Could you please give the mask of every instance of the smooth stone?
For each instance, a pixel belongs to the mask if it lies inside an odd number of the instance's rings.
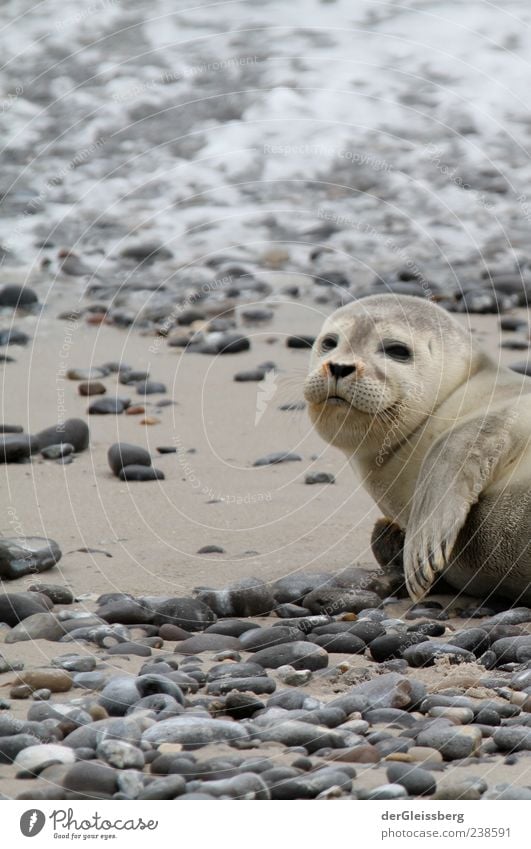
[[[105,394],[107,390],[104,384],[99,381],[95,380],[84,381],[78,384],[78,392],[81,396],[86,397],[90,397]]]
[[[88,448],[89,442],[89,429],[84,420],[77,418],[72,418],[55,426],[50,427],[39,432],[35,436],[40,450],[51,445],[55,445],[63,443],[71,444],[76,452],[81,452]]]
[[[518,662],[518,653],[521,648],[531,646],[531,634],[509,637],[505,637],[497,640],[492,643],[491,648],[496,655],[498,663],[513,663]]]
[[[152,651],[149,646],[131,642],[124,642],[110,647],[108,650],[108,654],[112,656],[121,655],[127,655],[144,657],[148,657],[152,655]]]
[[[175,642],[184,640],[191,636],[190,632],[186,631],[178,626],[166,623],[159,627],[159,636],[165,641]]]
[[[243,678],[247,677],[252,678],[261,676],[266,678],[266,674],[261,666],[256,663],[251,661],[247,662],[225,663],[220,663],[212,667],[208,672],[206,678],[208,683],[221,680],[225,680],[235,678]]]
[[[74,451],[74,447],[69,443],[59,443],[59,444],[46,447],[41,450],[41,454],[44,459],[56,460],[68,457],[70,457]]]
[[[157,446],[156,450],[157,450],[158,453],[162,455],[173,454],[177,453],[177,448],[174,446]]]
[[[105,684],[105,676],[100,672],[80,672],[73,675],[73,683],[74,687],[90,690],[101,690]]]
[[[407,790],[400,784],[393,784],[388,784],[382,785],[369,791],[360,791],[357,798],[364,800],[376,800],[381,801],[405,799],[408,795]]]
[[[15,308],[32,306],[38,303],[38,297],[34,290],[27,286],[21,286],[14,284],[8,284],[1,287],[0,292],[0,307],[11,307]]]
[[[114,769],[102,763],[93,761],[82,761],[73,765],[64,776],[63,787],[66,791],[76,794],[76,798],[105,798],[112,797],[117,789],[117,775]]]
[[[373,708],[405,708],[411,704],[412,692],[412,684],[409,679],[395,672],[388,672],[351,688],[349,696],[364,698]],[[340,699],[336,699],[332,704],[340,704]]]
[[[118,476],[120,480],[130,482],[146,482],[165,479],[165,475],[162,471],[150,466],[140,465],[136,465],[132,464],[122,468]]]
[[[174,799],[180,796],[185,792],[186,786],[186,781],[184,777],[174,774],[153,780],[139,793],[137,798],[140,800],[167,800]]]
[[[73,750],[58,744],[42,744],[31,746],[20,751],[13,762],[17,770],[17,777],[24,777],[24,774],[37,774],[47,767],[53,764],[71,764],[75,762],[75,755]]]
[[[56,657],[52,660],[52,665],[70,672],[92,672],[96,667],[96,658],[91,655],[81,655],[70,654]]]
[[[9,329],[0,330],[0,346],[17,345],[25,346],[30,341],[30,337],[25,333],[13,327],[7,328]],[[8,361],[13,361],[8,358]]]
[[[136,384],[136,390],[137,394],[145,396],[155,394],[163,394],[167,392],[167,388],[165,384],[160,382],[146,380],[140,382]]]
[[[246,337],[238,333],[226,332],[220,332],[207,333],[203,340],[198,344],[192,344],[187,346],[187,351],[205,354],[231,354],[249,350],[251,346],[250,340]]]
[[[151,455],[145,448],[128,443],[123,442],[119,442],[113,444],[108,450],[107,456],[108,464],[117,477],[123,468],[132,465],[151,466]]]
[[[66,376],[69,380],[82,381],[89,381],[103,378],[107,376],[107,371],[100,368],[72,368],[66,371]]]
[[[405,649],[402,654],[403,658],[407,661],[410,666],[417,667],[432,666],[438,658],[445,657],[452,663],[470,663],[475,661],[475,655],[470,651],[452,644],[440,643],[429,641],[424,641]]]
[[[213,544],[209,544],[201,547],[196,553],[200,554],[225,553],[225,549],[220,546]]]
[[[290,665],[277,667],[277,674],[279,679],[286,685],[296,687],[303,686],[311,680],[313,676],[312,672],[308,669],[300,670],[296,670]]]
[[[51,692],[68,692],[72,687],[72,677],[67,671],[59,669],[44,669],[28,670],[18,673],[18,682],[27,686],[34,690],[38,690],[44,688],[51,690]]]
[[[0,621],[12,627],[16,626],[20,622],[37,613],[47,613],[48,609],[43,598],[34,593],[24,592],[18,593],[5,593],[0,595]],[[2,555],[2,543],[0,543],[0,558]],[[4,578],[3,571],[0,569],[0,576]]]
[[[183,597],[176,597],[157,602],[152,602],[151,605],[156,612],[152,623],[159,627],[164,624],[170,624],[175,625],[189,632],[203,631],[210,625],[216,622],[216,615],[211,608],[198,599]],[[231,644],[230,648],[238,647]],[[230,646],[219,646],[225,648]]]
[[[268,786],[260,776],[251,772],[244,772],[234,777],[217,780],[210,780],[206,782],[200,782],[197,789],[200,793],[203,789],[211,796],[215,798],[228,798],[246,800],[268,800],[271,798]]]
[[[115,601],[111,601],[96,609],[95,615],[110,624],[117,623],[127,625],[148,624],[152,622],[154,617],[153,610],[140,602],[127,597]]]
[[[277,742],[289,747],[304,747],[310,754],[324,748],[338,749],[345,748],[346,740],[345,736],[338,731],[296,720],[287,719],[281,722],[276,721],[271,726],[259,731],[257,736],[264,742]]]
[[[167,260],[172,258],[173,254],[170,250],[160,243],[156,242],[143,242],[141,243],[131,244],[122,249],[121,256],[139,263],[146,265],[150,264],[156,261]]]
[[[97,747],[96,753],[99,758],[113,767],[120,769],[143,769],[145,761],[144,753],[138,748],[126,742],[119,740],[103,740]]]
[[[233,637],[217,634],[210,634],[202,633],[191,637],[176,644],[175,653],[180,654],[200,654],[206,651],[216,652],[221,650],[241,648],[239,640]]]
[[[335,477],[332,473],[322,472],[312,472],[305,475],[304,483],[308,485],[323,484],[335,484]]]
[[[0,736],[0,764],[9,764],[14,762],[19,753],[28,748],[40,746],[41,742],[35,735],[27,733],[15,733],[8,736]]]
[[[229,742],[246,739],[248,735],[245,729],[235,722],[223,720],[219,720],[196,716],[181,716],[158,722],[143,733],[142,739],[156,746],[167,742],[184,744],[190,747],[199,747],[215,742]]]
[[[58,620],[54,614],[46,612],[47,613],[36,613],[26,618],[12,629],[6,636],[5,643],[14,643],[22,641],[41,639],[52,641],[59,641],[65,633],[62,623]]]
[[[286,344],[288,348],[301,349],[311,349],[315,341],[315,337],[307,335],[289,335],[286,340]]]
[[[425,796],[432,795],[436,792],[437,786],[436,782],[430,772],[419,767],[398,763],[393,763],[388,767],[386,772],[389,782],[393,784],[399,784],[404,786],[410,796]]]
[[[30,434],[21,434],[0,434],[0,463],[17,463],[28,458],[40,449],[36,438]]]
[[[303,640],[304,634],[300,631],[287,626],[275,626],[271,627],[263,627],[246,631],[239,637],[241,648],[247,651],[254,652],[266,648],[280,645],[298,640]]]
[[[271,612],[275,605],[275,600],[268,585],[259,578],[249,577],[235,582],[220,590],[200,590],[196,596],[220,617],[241,617],[258,616]]]
[[[296,453],[283,451],[271,453],[260,458],[253,462],[253,466],[257,467],[280,464],[288,462],[302,461],[302,457]]]
[[[105,397],[97,400],[90,404],[87,411],[91,415],[118,415],[124,412],[130,404],[130,400],[116,397]]]
[[[280,579],[273,584],[272,590],[275,600],[279,603],[286,603],[301,602],[304,597],[314,590],[318,589],[331,582],[334,577],[332,573],[312,572],[298,572]]]
[[[281,666],[289,665],[298,670],[306,669],[314,671],[327,667],[329,660],[327,652],[319,646],[303,641],[296,641],[263,649],[256,652],[253,657],[254,662],[265,668],[276,669]]]
[[[251,692],[257,695],[272,694],[276,689],[276,683],[272,678],[260,676],[256,677],[232,678],[215,681],[207,685],[206,692],[211,695],[223,695],[233,691],[246,692]]]
[[[309,615],[309,611],[305,608],[292,603],[285,604],[276,604],[274,611],[277,617],[284,619],[299,618],[306,617]]]
[[[222,619],[210,626],[205,631],[205,633],[213,633],[236,637],[240,637],[245,632],[253,629],[255,630],[261,628],[258,624],[234,618],[230,618],[226,619]]]
[[[382,758],[382,756],[376,747],[368,743],[342,749],[332,754],[332,759],[342,761],[349,763],[378,763]]]
[[[359,638],[349,633],[339,633],[335,634],[311,635],[311,641],[320,646],[330,653],[355,654],[363,654],[367,645]]]
[[[525,751],[531,750],[531,727],[513,725],[515,726],[497,728],[493,734],[493,739],[498,749],[505,752],[512,751]]]
[[[482,796],[482,800],[531,800],[531,788],[527,787],[522,787],[506,784],[500,784],[491,789]]]
[[[69,605],[73,603],[75,599],[71,590],[66,587],[61,585],[42,583],[33,583],[28,587],[28,591],[32,592],[41,593],[49,597],[53,604],[64,605]]]
[[[256,712],[265,708],[264,703],[247,692],[234,691],[236,692],[229,692],[226,697],[224,711],[235,720],[245,719],[252,717]]]
[[[134,677],[118,675],[111,678],[107,683],[100,694],[99,703],[107,712],[111,716],[123,716],[132,705],[139,701],[140,695]]]
[[[373,592],[362,590],[349,590],[337,587],[323,587],[312,591],[304,597],[302,604],[314,614],[325,613],[332,615],[344,612],[358,613],[367,608],[376,608],[380,606],[382,600]]]
[[[435,725],[421,732],[417,737],[416,742],[418,746],[424,746],[437,749],[446,761],[462,759],[469,757],[478,751],[482,739],[481,730],[474,726],[454,726],[450,728]]]

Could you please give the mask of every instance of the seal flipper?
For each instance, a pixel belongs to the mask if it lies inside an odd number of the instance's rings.
[[[392,520],[386,517],[381,517],[376,522],[373,528],[371,539],[371,550],[379,566],[384,570],[391,568],[398,568],[403,569],[403,553],[405,534],[401,527]]]

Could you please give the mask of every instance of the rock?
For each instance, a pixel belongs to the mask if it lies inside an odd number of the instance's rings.
[[[0,594],[0,623],[3,622],[12,627],[16,626],[20,622],[37,613],[44,613],[48,612],[48,608],[43,599],[35,594],[22,592],[18,593],[8,593]]]
[[[445,727],[434,725],[419,733],[417,740],[417,745],[430,747],[438,750],[446,761],[467,758],[478,751],[482,740],[481,730],[474,726],[461,726]]]
[[[387,777],[390,783],[403,785],[410,796],[424,796],[433,795],[436,791],[437,787],[436,782],[430,772],[422,768],[400,763],[393,763],[387,769]]]
[[[12,327],[8,328],[9,329],[0,330],[0,346],[15,345],[25,345],[30,341],[30,337],[24,332]]]
[[[109,449],[107,453],[107,461],[113,472],[117,477],[125,466],[151,466],[151,456],[149,452],[137,445],[131,445],[127,442],[115,442]]]
[[[44,459],[55,460],[68,457],[74,452],[74,447],[69,443],[61,443],[56,445],[52,445],[42,449],[41,454]]]
[[[82,381],[88,381],[97,380],[106,377],[107,373],[105,370],[97,368],[72,368],[67,371],[66,376],[69,380]]]
[[[107,390],[104,384],[99,381],[95,380],[90,380],[86,381],[82,381],[78,386],[78,392],[81,396],[86,397],[90,397],[105,394]]]
[[[288,348],[303,349],[311,349],[315,341],[315,337],[306,335],[292,335],[287,337],[286,344]]]
[[[302,457],[296,453],[290,452],[283,452],[281,451],[268,454],[254,461],[253,466],[257,467],[280,464],[288,462],[302,461]]]
[[[450,662],[455,664],[475,661],[475,656],[472,652],[454,645],[429,641],[424,641],[405,649],[402,654],[403,658],[407,661],[410,666],[417,667],[429,666],[433,665],[438,658],[443,657],[447,658]]]
[[[523,636],[506,637],[495,640],[491,647],[496,656],[499,663],[513,663],[518,662],[518,654],[521,648],[531,646],[531,634],[521,635]]]
[[[407,798],[408,794],[405,788],[400,784],[385,784],[368,791],[359,791],[358,798],[362,800],[377,800],[381,801],[388,800],[398,800]]]
[[[24,671],[18,673],[18,681],[34,690],[46,688],[53,692],[66,692],[70,690],[72,686],[72,678],[70,674],[64,670],[58,669],[50,669],[42,668],[40,669]]]
[[[126,742],[119,740],[103,740],[98,746],[96,752],[97,756],[110,765],[119,769],[137,769],[141,770],[144,766],[145,761],[144,754],[140,749]]]
[[[81,419],[77,418],[67,419],[64,423],[62,423],[48,428],[36,434],[35,438],[38,444],[40,450],[46,447],[63,443],[67,443],[73,445],[74,449],[78,453],[88,448],[89,442],[89,429],[86,423]]]
[[[298,629],[287,626],[275,626],[271,627],[264,627],[256,629],[252,629],[245,632],[240,636],[240,643],[242,648],[246,651],[255,652],[264,648],[281,645],[298,640],[302,640],[304,636],[302,632]]]
[[[376,747],[370,744],[361,744],[349,748],[341,749],[331,755],[332,760],[338,760],[350,763],[377,763],[383,758]]]
[[[19,753],[30,747],[40,747],[41,741],[34,735],[27,733],[15,733],[8,736],[0,736],[0,764],[9,764],[14,762]]]
[[[252,577],[242,579],[229,585],[225,588],[220,590],[201,590],[197,592],[197,597],[220,617],[259,616],[271,612],[275,605],[275,601],[269,587],[259,578]]]
[[[206,633],[212,633],[235,637],[239,637],[248,630],[255,630],[260,628],[259,624],[238,619],[229,619],[220,620],[206,629]]]
[[[0,426],[0,434],[23,433],[23,427],[18,425],[12,425],[1,423]]]
[[[69,605],[73,603],[75,599],[71,590],[66,587],[61,585],[42,583],[33,583],[28,587],[28,591],[46,595],[54,604],[63,605]]]
[[[216,332],[207,333],[201,342],[188,345],[187,352],[196,352],[206,354],[229,354],[242,352],[251,349],[250,340],[246,337],[238,333],[220,331]]]
[[[38,444],[35,437],[27,434],[0,434],[0,463],[15,463],[27,459],[38,450]]]
[[[15,308],[32,306],[38,303],[38,296],[32,289],[26,286],[12,285],[4,285],[0,290],[0,307],[11,307]]]
[[[520,751],[527,751],[531,750],[531,727],[514,725],[510,727],[497,728],[493,734],[493,739],[498,749],[505,752]]]
[[[349,695],[356,697],[363,697],[374,708],[406,708],[411,704],[412,685],[409,679],[395,672],[389,672],[357,685],[352,688]],[[340,699],[335,699],[333,704],[340,704]]]
[[[164,383],[147,380],[140,382],[136,384],[136,393],[144,396],[155,394],[163,394],[167,392],[167,388]]]
[[[40,537],[14,537],[0,539],[0,578],[4,580],[9,579],[15,579],[27,575],[49,570],[60,560],[62,553],[58,545],[54,540]],[[5,621],[9,624],[14,624],[32,613],[41,612],[36,607],[15,621],[13,618],[1,620],[1,615],[3,611],[2,601],[0,598],[0,621]],[[29,599],[32,604],[36,599]]]
[[[175,625],[189,632],[203,631],[210,625],[216,622],[217,617],[211,608],[198,599],[183,597],[177,597],[150,604],[155,611],[153,624],[159,627],[164,624],[170,624]]]
[[[130,400],[117,397],[108,397],[99,399],[92,403],[88,408],[87,412],[92,415],[120,415],[130,404]]]
[[[13,643],[24,641],[42,639],[55,642],[60,640],[65,632],[62,624],[53,613],[46,612],[36,613],[26,618],[12,629],[6,636],[5,643]]]
[[[64,746],[52,743],[30,746],[20,751],[13,762],[17,770],[17,777],[22,778],[38,774],[45,768],[54,764],[73,764],[76,758],[73,750]]]
[[[312,472],[307,474],[306,474],[304,482],[308,485],[321,484],[335,484],[335,477],[332,473],[322,472]]]
[[[342,612],[350,612],[357,613],[368,608],[376,608],[380,606],[381,600],[375,593],[364,590],[350,590],[337,587],[323,587],[312,591],[303,598],[303,606],[307,608],[314,614],[323,613],[330,615],[335,615]]]
[[[155,449],[159,452],[158,453],[162,455],[171,454],[177,453],[177,448],[174,446],[159,446]]]
[[[323,634],[311,637],[312,642],[324,648],[328,653],[363,654],[366,647],[364,641],[349,633],[337,633],[335,634]]]
[[[232,778],[228,778],[201,782],[199,786],[199,792],[203,789],[212,797],[217,798],[229,798],[243,800],[268,800],[271,798],[268,786],[260,776],[252,772],[244,772]]]
[[[149,371],[135,370],[128,368],[121,368],[119,372],[119,382],[123,385],[129,385],[138,383],[149,379]]]
[[[170,775],[153,780],[139,793],[138,800],[167,800],[174,799],[180,796],[185,792],[186,786],[185,778],[179,775]]]
[[[314,671],[328,666],[328,654],[324,649],[311,643],[300,641],[295,641],[277,646],[266,648],[256,652],[253,657],[254,662],[265,668],[276,669],[281,666],[290,665],[297,670],[307,669]]]
[[[121,256],[144,265],[148,265],[158,261],[171,259],[173,256],[172,252],[162,244],[155,242],[144,242],[126,246],[121,252]]]
[[[141,698],[134,678],[123,675],[116,675],[107,682],[100,695],[99,703],[107,712],[111,716],[123,716],[131,706],[137,703]]]
[[[303,747],[310,753],[326,748],[336,749],[345,747],[345,738],[340,732],[292,719],[287,718],[281,722],[275,721],[271,726],[259,731],[257,736],[264,742],[277,742],[289,747]]]
[[[275,779],[270,783],[271,799],[278,800],[314,799],[320,794],[334,787],[338,787],[346,793],[350,792],[352,785],[352,780],[346,773],[334,768],[327,768],[318,771],[284,779],[284,780]],[[269,778],[266,772],[262,778]]]
[[[75,798],[86,798],[95,799],[112,797],[117,790],[117,775],[114,769],[102,763],[91,761],[81,761],[70,768],[62,781],[64,789],[71,793],[75,794]]]
[[[119,623],[126,625],[148,624],[152,622],[154,617],[153,610],[147,606],[133,599],[127,597],[106,603],[97,609],[95,615],[99,617],[103,620],[111,624]]]
[[[312,672],[308,669],[296,670],[290,665],[277,667],[277,675],[282,682],[287,685],[296,687],[303,686],[311,680],[312,676]]]
[[[267,372],[265,370],[258,368],[255,369],[242,371],[236,373],[233,378],[235,382],[258,382],[263,381]]]
[[[157,746],[165,742],[181,743],[191,748],[197,748],[215,742],[227,742],[246,739],[247,731],[237,723],[230,721],[213,719],[196,716],[189,716],[185,715],[160,721],[143,733],[142,740]]]
[[[313,590],[322,587],[333,580],[333,575],[329,573],[298,572],[276,581],[273,585],[272,590],[275,600],[279,603],[288,603],[299,602]]]
[[[208,684],[206,691],[208,695],[223,695],[234,691],[247,693],[251,692],[257,695],[272,694],[276,689],[276,682],[272,679],[266,676],[260,676],[258,677],[248,677],[223,679],[214,681]]]
[[[120,480],[130,482],[146,482],[158,480],[164,480],[165,476],[163,472],[151,466],[143,465],[128,465],[121,469],[118,476]]]
[[[211,634],[203,633],[184,640],[177,643],[175,649],[175,653],[182,654],[201,654],[202,652],[209,651],[215,652],[228,649],[238,649],[241,647],[238,639],[228,636],[217,634]]]
[[[200,554],[225,553],[225,550],[220,546],[212,544],[207,545],[203,546],[199,549],[197,553]]]

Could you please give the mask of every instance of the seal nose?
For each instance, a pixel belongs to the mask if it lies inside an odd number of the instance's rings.
[[[331,376],[337,379],[347,376],[355,372],[357,366],[353,365],[347,365],[331,362],[327,363]]]

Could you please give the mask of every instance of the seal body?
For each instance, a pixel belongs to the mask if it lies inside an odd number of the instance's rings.
[[[477,347],[469,331],[433,302],[412,296],[379,295],[362,299],[336,311],[326,322],[313,348],[310,368],[304,387],[310,418],[323,439],[344,452],[384,515],[404,533],[403,558],[406,586],[413,599],[423,598],[439,575],[461,592],[481,596],[502,595],[516,602],[531,603],[531,380],[499,365]]]

